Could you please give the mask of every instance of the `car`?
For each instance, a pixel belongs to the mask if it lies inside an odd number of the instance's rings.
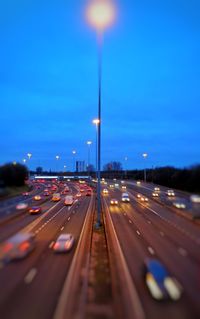
[[[118,200],[116,199],[111,199],[110,202],[111,205],[118,205]]]
[[[23,232],[25,233],[18,233],[9,238],[1,245],[0,250],[0,261],[7,262],[24,258],[34,249],[35,245],[35,235],[32,233],[27,233]]]
[[[126,190],[126,185],[122,185],[121,189],[124,190]]]
[[[61,196],[60,193],[54,193],[52,197],[52,201],[55,202],[57,202],[61,200]]]
[[[191,195],[190,197],[190,201],[193,203],[195,203],[199,204],[200,202],[200,195]]]
[[[145,281],[149,291],[151,295],[154,299],[159,300],[171,299],[175,301],[180,299],[182,292],[182,288],[176,279],[170,276],[168,272],[164,266],[160,261],[156,259],[150,258],[145,261]]]
[[[110,188],[114,188],[114,184],[110,184],[109,186]]]
[[[59,253],[63,252],[67,252],[70,251],[73,246],[74,242],[74,238],[72,234],[64,234],[64,233],[60,235],[59,236],[56,241],[53,247],[54,252]]]
[[[154,191],[157,192],[161,191],[160,190],[160,188],[158,187],[154,187]]]
[[[22,195],[24,196],[28,196],[29,194],[29,192],[23,192]]]
[[[167,190],[166,195],[169,197],[174,197],[175,196],[175,192],[172,190]]]
[[[44,191],[43,195],[45,196],[49,196],[50,194],[50,192],[48,191]]]
[[[157,192],[152,192],[152,196],[155,197],[159,197],[159,193]]]
[[[122,193],[122,202],[130,202],[130,199],[128,193]]]
[[[36,201],[38,201],[42,199],[41,195],[36,195],[32,198]]]
[[[141,202],[148,202],[148,198],[145,196],[141,196],[140,198]]]
[[[141,185],[141,181],[136,181],[137,186],[138,185]]]
[[[104,188],[106,189],[102,189],[104,190],[102,191],[104,195],[107,195],[108,193],[108,189]]]
[[[23,210],[28,208],[28,204],[23,202],[21,202],[17,204],[16,207],[17,210]]]
[[[78,198],[82,196],[80,192],[79,191],[76,195],[77,198],[78,196]]]
[[[115,183],[114,186],[115,188],[119,188],[119,184],[117,183]]]
[[[181,209],[185,209],[186,208],[186,204],[184,202],[180,201],[175,201],[174,203],[173,201],[173,206],[176,208]]]
[[[73,196],[72,195],[68,195],[65,197],[64,204],[64,205],[69,206],[67,205],[72,205],[74,201]]]
[[[28,211],[29,211],[30,214],[38,214],[42,212],[42,208],[39,206],[32,206],[34,207],[30,207]]]

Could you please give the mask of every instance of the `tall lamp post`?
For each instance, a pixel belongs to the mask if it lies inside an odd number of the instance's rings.
[[[146,164],[145,162],[144,173],[144,181],[146,184]],[[142,155],[145,161],[146,157],[147,159],[148,154],[147,153],[143,153]]]
[[[73,157],[73,169],[75,175],[75,162],[76,150],[74,150],[72,151]]]
[[[32,156],[32,153],[29,152],[28,154],[27,152],[27,156],[29,160],[29,162]],[[31,175],[30,171],[31,173],[30,166],[29,169],[29,179]]]
[[[97,187],[97,227],[101,226],[101,184],[100,182],[101,176],[100,172],[101,168],[101,99],[102,77],[102,42],[103,34],[106,28],[110,26],[114,20],[115,16],[115,9],[113,3],[113,1],[109,0],[90,0],[87,10],[87,18],[91,26],[95,28],[97,32],[98,48],[98,118],[99,122],[98,129],[98,149],[97,156],[97,180],[98,178]]]
[[[89,176],[89,172],[90,158],[90,149],[92,142],[93,141],[87,141],[86,143],[88,146],[88,154],[87,167],[88,174]]]
[[[127,156],[124,158],[125,162],[125,177],[127,180],[127,163],[128,157]]]
[[[57,162],[56,169],[58,171],[58,162],[60,158],[60,156],[58,155],[55,156]],[[57,172],[57,173],[58,173],[59,172]]]
[[[95,119],[91,122],[94,124],[95,124],[96,128],[96,163],[95,167],[96,173],[96,179],[97,177],[97,172],[98,166],[97,162],[98,158],[98,126],[100,122],[99,119]]]

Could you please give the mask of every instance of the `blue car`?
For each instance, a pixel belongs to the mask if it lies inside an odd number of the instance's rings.
[[[180,299],[182,293],[182,289],[180,285],[176,279],[170,276],[168,272],[161,262],[156,259],[147,259],[145,263],[146,268],[145,277],[146,284],[152,297],[157,300],[164,300],[169,299],[176,300]]]

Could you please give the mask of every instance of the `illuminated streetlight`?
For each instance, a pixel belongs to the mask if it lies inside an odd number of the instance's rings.
[[[96,172],[96,179],[97,177],[97,173],[98,167],[97,163],[98,155],[98,124],[100,123],[99,119],[93,119],[92,123],[96,126],[96,168],[95,166]]]
[[[87,166],[88,174],[89,176],[89,172],[90,158],[90,147],[92,143],[92,141],[87,141],[86,143],[88,146],[88,161]]]
[[[25,159],[21,160],[24,162],[22,163],[26,163],[27,160]]]
[[[27,155],[29,159],[29,161],[32,156],[32,154],[31,153],[27,153]]]
[[[75,162],[76,150],[74,150],[72,151],[73,157],[73,170],[75,174]]]
[[[146,184],[146,165],[145,163],[144,174],[144,181]],[[142,155],[145,161],[146,157],[147,159],[148,154],[147,153],[143,153]]]
[[[115,8],[113,4],[113,1],[109,0],[90,0],[88,5],[86,15],[87,13],[87,19],[90,25],[96,29],[98,38],[98,121],[99,119],[98,128],[98,149],[97,172],[97,177],[98,181],[97,186],[97,226],[98,228],[101,224],[101,172],[100,174],[101,166],[101,104],[102,70],[102,41],[103,33],[107,27],[109,27],[113,22],[115,18]]]
[[[125,178],[127,178],[127,164],[126,164],[128,159],[127,155],[124,159],[125,161]]]

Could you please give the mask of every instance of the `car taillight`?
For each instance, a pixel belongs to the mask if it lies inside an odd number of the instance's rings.
[[[58,247],[60,246],[58,242],[54,244],[54,249],[60,248]]]
[[[20,245],[20,249],[22,252],[27,250],[30,246],[31,245],[27,242],[25,242]]]
[[[9,251],[13,248],[13,245],[10,243],[6,243],[3,248],[3,250],[5,253]]]

